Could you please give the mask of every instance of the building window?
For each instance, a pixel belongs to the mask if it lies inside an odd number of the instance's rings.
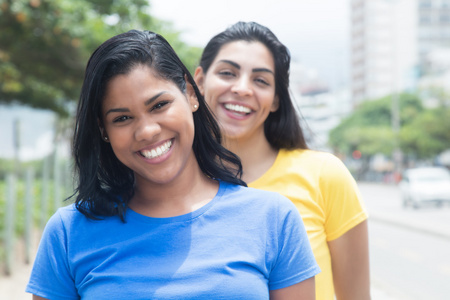
[[[419,3],[419,7],[422,8],[431,8],[432,6],[432,2],[429,0],[421,0]]]
[[[430,14],[421,14],[420,17],[420,24],[430,24],[432,22],[432,18]]]
[[[440,19],[439,19],[441,23],[450,23],[450,15],[446,13],[445,14],[441,14],[440,17]]]

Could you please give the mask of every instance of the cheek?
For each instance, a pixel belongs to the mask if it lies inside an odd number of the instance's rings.
[[[120,156],[120,151],[127,147],[131,142],[132,136],[133,138],[133,133],[131,132],[126,132],[123,130],[119,130],[115,129],[117,130],[112,130],[108,131],[109,141],[110,145],[117,157],[118,153]]]
[[[181,107],[181,106],[174,109],[164,116],[164,120],[161,125],[172,131],[176,132],[180,132],[182,136],[192,136],[195,130],[194,125],[193,114],[190,107],[187,103]]]
[[[219,96],[227,90],[227,84],[226,84],[221,80],[217,79],[213,79],[207,78],[209,79],[205,81],[204,88],[204,97],[206,101],[209,105],[214,105],[217,101],[217,97]]]
[[[264,92],[264,94],[261,94],[261,95],[264,100],[264,101],[267,105],[268,106],[273,107],[277,105],[277,103],[276,98],[273,92],[271,92],[267,91],[269,92]]]
[[[183,119],[182,117],[183,122],[180,125],[183,129],[181,137],[185,138],[185,142],[190,145],[189,146],[188,148],[192,148],[192,144],[194,139],[195,132],[195,128],[194,119],[192,114],[190,111],[184,113],[189,114],[191,115]]]
[[[195,133],[195,128],[193,116],[187,119],[186,118],[185,125],[185,132],[188,136],[193,137]]]

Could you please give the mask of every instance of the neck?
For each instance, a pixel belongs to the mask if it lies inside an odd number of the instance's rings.
[[[240,157],[243,168],[243,180],[249,183],[259,178],[272,166],[278,154],[278,150],[274,149],[267,140],[263,132],[262,134],[252,136],[252,137],[244,139],[239,139],[225,138],[224,146],[231,151]]]
[[[195,166],[186,166],[183,173],[171,182],[162,184],[136,181],[135,194],[129,204],[130,208],[139,213],[147,216],[159,218],[179,216],[196,210],[206,204],[214,198],[218,190],[218,182],[205,176],[198,165],[196,160],[193,159]]]

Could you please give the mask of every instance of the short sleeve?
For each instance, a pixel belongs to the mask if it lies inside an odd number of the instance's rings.
[[[49,299],[79,299],[71,273],[67,259],[67,238],[63,222],[61,218],[60,210],[51,217],[46,226],[43,233],[31,274],[29,282],[26,288],[26,292]]]
[[[277,224],[278,228],[277,233],[278,235],[277,242],[278,240],[276,260],[270,274],[269,283],[269,289],[273,290],[287,287],[298,283],[316,275],[321,271],[315,260],[306,232],[303,222],[295,206],[286,198],[280,196],[285,200],[280,207],[280,211]]]
[[[327,241],[333,240],[339,237],[363,221],[367,219],[368,215],[363,203],[362,198],[359,192],[356,182],[349,171],[340,159],[330,154],[322,167],[320,178],[320,190],[325,207],[326,212],[325,229],[327,237]]]

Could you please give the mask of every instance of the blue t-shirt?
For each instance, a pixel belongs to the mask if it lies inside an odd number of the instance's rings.
[[[276,193],[247,188],[222,182],[218,192],[212,201],[194,212],[170,218],[152,218],[137,213],[129,208],[126,213],[126,223],[121,222],[118,217],[107,217],[101,220],[89,220],[72,205],[59,209],[49,221],[44,232],[26,291],[39,296],[52,299],[144,299],[269,299],[269,290],[287,287],[316,275],[320,270],[316,263],[298,211],[288,199]]]

